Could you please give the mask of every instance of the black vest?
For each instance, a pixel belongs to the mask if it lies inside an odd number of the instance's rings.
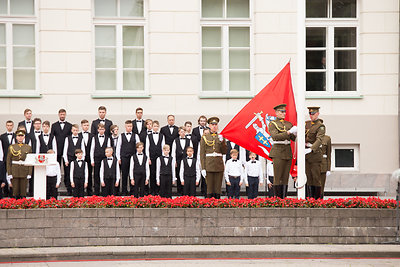
[[[108,160],[106,157],[104,160],[103,158],[104,174],[104,179],[115,179],[116,177],[116,166],[117,162],[116,158],[113,158],[112,164],[111,167],[109,167]]]
[[[97,133],[94,137],[95,144],[94,149],[94,157],[97,158],[105,158],[105,150],[107,147],[107,145],[109,137],[105,135],[103,145],[101,146],[99,141],[99,137]]]
[[[231,142],[229,141],[227,141],[227,147],[226,160],[227,162],[230,158],[231,159],[230,151],[232,150],[231,146]],[[241,151],[240,150],[240,148],[238,144],[235,144],[234,149],[235,149],[239,152]],[[238,158],[236,159],[240,159],[240,153],[238,154]]]
[[[180,138],[180,137],[174,140],[176,148],[176,160],[179,161],[180,161],[184,158],[182,157],[186,157],[186,149],[190,144],[190,140],[187,138],[185,138],[185,144],[183,148],[181,147]]]
[[[161,146],[163,138],[164,138],[162,134],[158,132],[159,138],[158,142],[159,143],[155,144],[153,136],[153,134],[148,135],[149,139],[149,155],[151,159],[155,159],[161,156],[162,154],[162,148]]]
[[[72,141],[73,136],[68,136],[68,145],[67,156],[71,157],[75,157],[75,150],[77,149],[81,149],[82,145],[82,141],[83,141],[82,137],[79,137],[78,135],[77,141],[75,146],[73,141],[73,139]]]
[[[136,150],[136,140],[134,132],[133,134],[132,132],[131,137],[129,143],[127,137],[126,139],[126,134],[121,134],[119,138],[121,138],[121,145],[120,156],[122,157],[129,158],[135,154]]]
[[[137,174],[145,174],[146,172],[146,166],[147,156],[143,154],[143,160],[142,165],[140,165],[137,154],[135,154],[131,157],[133,157],[134,166],[134,175]]]
[[[47,153],[48,150],[53,149],[54,149],[52,145],[54,137],[54,135],[50,134],[49,135],[48,144],[45,143],[43,134],[41,134],[40,136],[39,134],[40,149],[39,153]]]
[[[196,175],[196,167],[197,159],[193,157],[192,161],[192,165],[190,166],[188,165],[188,161],[187,157],[185,157],[183,158],[184,170],[184,177],[195,177]]]
[[[161,156],[159,157],[160,161],[160,175],[172,175],[172,157],[168,157],[168,162],[169,163],[165,164],[164,156]]]
[[[85,166],[86,162],[84,161],[83,160],[82,164],[80,168],[77,160],[74,160],[74,167],[73,178],[76,179],[85,179]]]

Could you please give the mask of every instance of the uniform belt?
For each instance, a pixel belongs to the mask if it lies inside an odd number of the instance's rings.
[[[273,144],[280,144],[287,145],[291,144],[291,141],[289,140],[286,140],[282,141],[273,141]]]
[[[208,157],[214,157],[221,156],[222,158],[222,154],[221,153],[217,153],[216,152],[212,153],[209,153],[205,155]]]
[[[323,158],[327,158],[327,155],[323,155]]]
[[[25,162],[21,160],[19,161],[12,161],[12,164],[20,165],[24,165]]]

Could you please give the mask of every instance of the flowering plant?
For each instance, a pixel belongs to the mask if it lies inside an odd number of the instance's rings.
[[[60,200],[53,199],[47,200],[23,199],[16,200],[14,199],[4,199],[0,200],[0,209],[22,209],[55,208],[363,208],[386,209],[394,209],[396,206],[396,201],[392,199],[382,199],[375,197],[362,198],[358,197],[342,199],[329,199],[323,200],[310,198],[304,199],[287,198],[285,199],[275,198],[237,199],[202,199],[195,197],[190,197],[184,196],[173,199],[163,198],[156,196],[148,196],[140,198],[112,196],[104,197],[93,196],[82,198],[67,198]]]

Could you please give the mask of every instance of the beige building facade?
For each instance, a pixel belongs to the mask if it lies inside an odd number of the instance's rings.
[[[34,116],[56,121],[58,108],[66,108],[69,122],[78,123],[84,118],[91,120],[96,119],[97,107],[104,104],[108,110],[108,117],[122,128],[125,119],[133,119],[136,107],[142,107],[146,118],[158,119],[166,125],[166,115],[175,113],[178,125],[190,120],[196,124],[199,115],[219,115],[222,120],[222,127],[291,60],[294,91],[306,87],[306,105],[321,105],[321,114],[333,143],[333,174],[328,180],[328,188],[382,188],[386,192],[393,192],[389,177],[399,164],[399,0],[324,0],[306,1],[305,32],[305,44],[298,44],[298,0],[38,0],[1,0],[0,8],[0,130],[5,131],[5,121],[10,118],[16,122],[23,120],[23,109],[31,108]],[[304,65],[305,85],[297,84],[298,64]],[[298,62],[299,53],[304,53],[305,62]],[[307,117],[307,109],[299,111]]]

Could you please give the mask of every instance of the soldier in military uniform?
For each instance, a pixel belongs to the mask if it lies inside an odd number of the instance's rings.
[[[32,153],[31,146],[23,143],[25,136],[25,130],[16,130],[16,143],[9,146],[7,157],[7,170],[8,176],[9,186],[13,188],[13,195],[18,199],[26,196],[27,183],[27,179],[31,179],[32,170],[32,166],[25,166],[21,164],[25,160],[28,153]]]
[[[297,133],[297,127],[292,125],[292,123],[284,120],[286,115],[286,104],[281,104],[274,107],[276,115],[276,120],[270,122],[268,128],[271,136],[273,140],[273,145],[270,152],[269,157],[273,160],[274,180],[273,186],[274,188],[275,196],[279,197],[283,199],[287,196],[287,192],[289,175],[292,161],[292,157],[291,140],[295,141]]]
[[[213,197],[219,199],[221,195],[221,188],[223,177],[224,171],[224,167],[223,156],[227,150],[226,140],[222,136],[217,133],[218,129],[219,118],[215,117],[208,118],[208,122],[210,129],[210,133],[206,134],[201,138],[200,147],[200,158],[202,169],[202,175],[206,177],[207,191],[207,197],[209,198]]]
[[[305,151],[306,155],[306,163],[307,187],[307,196],[312,198],[317,199],[321,197],[321,174],[322,150],[321,151],[322,141],[326,130],[324,125],[323,120],[319,119],[319,107],[308,107],[309,110],[310,120],[306,121],[305,126],[305,143],[306,147]]]
[[[321,197],[319,198],[323,199],[324,195],[324,190],[326,179],[330,174],[331,166],[331,149],[332,151],[331,144],[331,140],[330,136],[326,135],[325,135],[322,140],[322,148],[321,146],[322,153],[321,174]]]

